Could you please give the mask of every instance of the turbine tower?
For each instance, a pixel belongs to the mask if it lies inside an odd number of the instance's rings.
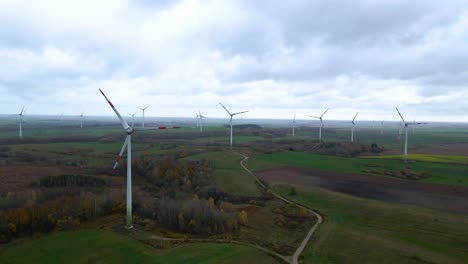
[[[319,135],[319,141],[323,140],[322,139],[322,133],[323,121],[323,117],[327,112],[329,109],[327,108],[322,115],[318,117],[316,116],[308,116],[314,118],[315,118],[320,120]]]
[[[134,125],[134,117],[138,111],[134,112],[136,113],[131,114],[129,113],[130,116],[132,116],[132,124],[131,126],[133,129]]]
[[[233,138],[233,128],[232,124],[233,116],[248,112],[249,111],[244,111],[235,113],[231,113],[220,101],[219,103],[226,111],[230,116],[230,145],[232,148]]]
[[[402,121],[402,123],[404,126],[405,141],[404,148],[404,158],[405,162],[407,161],[407,157],[408,151],[407,152],[408,138],[408,126],[412,125],[416,125],[425,124],[423,123],[415,123],[417,122],[411,123],[407,123],[404,119],[400,112],[399,111],[397,107],[396,110],[398,113]]]
[[[198,114],[195,110],[196,118],[196,127],[199,127],[200,122],[200,118],[199,113]]]
[[[23,137],[22,130],[22,126],[23,118],[25,111],[25,107],[24,105],[20,113],[19,114],[19,138],[22,138]]]
[[[126,121],[122,118],[120,114],[114,106],[109,100],[106,96],[101,89],[99,89],[101,93],[107,101],[110,106],[114,111],[117,116],[121,122],[122,125],[127,134],[126,138],[112,170],[114,172],[117,165],[126,147],[127,151],[127,181],[126,202],[126,228],[132,228],[132,197],[131,178],[132,174],[131,151],[131,136],[134,131],[134,129],[128,125]]]
[[[295,135],[295,131],[296,119],[296,115],[295,113],[293,118],[292,125],[292,134],[294,138]]]
[[[199,122],[200,132],[203,132],[203,118],[205,118],[205,115],[204,117],[200,110],[199,109],[199,111],[197,115],[199,119]]]
[[[354,142],[354,134],[355,122],[354,122],[359,113],[358,111],[351,122],[352,123],[351,134],[351,142]]]
[[[143,119],[142,124],[142,128],[146,127],[145,126],[145,110],[150,106],[147,106],[143,108],[138,107],[141,111],[142,109],[142,115]]]
[[[381,125],[380,134],[383,135],[383,127],[384,121],[381,121]]]
[[[83,116],[84,112],[82,112],[80,116],[80,128],[83,128]]]

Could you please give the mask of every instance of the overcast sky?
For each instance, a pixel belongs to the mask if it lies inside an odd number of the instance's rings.
[[[152,1],[148,0],[128,1],[42,1],[0,0],[0,114],[12,114],[20,111],[23,104],[28,106],[28,114],[55,114],[78,115],[83,111],[88,115],[114,115],[97,89],[101,87],[123,114],[134,112],[137,106],[150,105],[147,116],[194,116],[193,110],[200,109],[207,117],[224,117],[226,112],[217,103],[221,101],[233,111],[251,110],[244,118],[292,118],[293,114],[305,119],[307,115],[319,115],[328,107],[327,119],[351,119],[358,110],[362,120],[397,120],[395,105],[411,120],[468,121],[468,3],[464,1],[415,0],[363,1],[249,1]]]

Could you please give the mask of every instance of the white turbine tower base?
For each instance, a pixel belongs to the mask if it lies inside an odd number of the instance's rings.
[[[244,111],[235,113],[231,113],[223,104],[219,102],[219,103],[226,111],[230,116],[230,145],[232,148],[233,140],[233,129],[232,122],[233,116],[248,112],[249,111]]]
[[[132,186],[131,188],[132,180],[131,178],[132,174],[131,151],[131,136],[134,131],[121,116],[120,114],[114,106],[106,96],[101,89],[99,89],[101,93],[105,98],[121,122],[122,125],[127,134],[127,136],[125,140],[122,148],[118,156],[113,168],[113,173],[126,147],[127,151],[127,180],[126,201],[126,228],[133,228],[132,221]]]

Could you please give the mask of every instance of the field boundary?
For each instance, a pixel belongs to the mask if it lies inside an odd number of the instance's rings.
[[[305,248],[310,239],[320,224],[323,223],[323,217],[317,212],[305,206],[291,201],[279,195],[272,191],[272,195],[281,200],[287,203],[292,204],[300,208],[304,209],[313,214],[317,217],[317,221],[312,227],[309,231],[299,247],[297,249],[292,257],[292,262],[288,262],[294,264],[298,264],[298,258]],[[246,161],[249,157],[243,154],[238,153],[244,157],[240,162],[241,167],[254,177],[257,183],[264,189],[266,189],[266,187],[262,181],[250,170],[244,165],[244,161]]]

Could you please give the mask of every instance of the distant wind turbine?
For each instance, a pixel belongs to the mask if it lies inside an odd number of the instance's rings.
[[[416,125],[425,124],[423,123],[408,123],[406,122],[397,107],[396,110],[400,117],[404,126],[405,139],[404,150],[404,158],[405,162],[407,161],[407,157],[408,153],[407,149],[408,143],[408,126],[413,125],[413,126]]]
[[[25,112],[25,107],[24,105],[20,113],[19,114],[19,138],[22,138],[23,137],[22,128],[23,117]]]
[[[359,113],[358,111],[351,122],[352,126],[351,131],[351,142],[354,142],[354,134],[355,122],[354,122]]]
[[[138,107],[141,111],[142,109],[142,115],[143,119],[142,124],[142,128],[146,127],[145,126],[145,110],[150,106],[147,106],[143,108]]]
[[[381,121],[381,125],[380,134],[383,135],[383,129],[384,121]]]
[[[231,113],[220,101],[219,103],[226,111],[230,116],[230,145],[232,148],[233,140],[233,129],[232,122],[233,116],[248,112],[249,111],[244,111],[235,113]]]
[[[205,118],[205,116],[203,116],[203,115],[200,110],[199,110],[198,114],[197,114],[199,118],[199,122],[200,132],[203,132],[203,118]]]
[[[134,114],[129,113],[130,116],[132,116],[132,123],[131,127],[134,128],[134,116],[139,112],[137,111],[133,113]]]
[[[327,112],[329,109],[327,108],[323,113],[322,115],[318,117],[316,116],[308,116],[314,118],[315,118],[320,120],[319,135],[319,141],[323,140],[322,139],[322,133],[323,121],[323,117]]]
[[[198,114],[195,110],[196,118],[196,127],[199,127],[200,125],[200,117],[199,112]]]
[[[293,138],[295,136],[295,132],[296,120],[296,115],[295,113],[293,118],[292,125],[292,132]]]
[[[83,128],[83,118],[84,112],[82,112],[80,116],[80,128]]]

